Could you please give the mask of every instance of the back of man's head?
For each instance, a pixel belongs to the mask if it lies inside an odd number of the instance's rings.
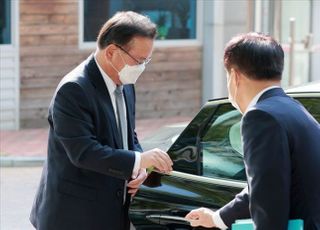
[[[105,23],[102,27],[97,38],[97,42],[99,49],[103,49],[110,44],[116,44],[122,46],[126,46],[131,41],[133,37],[138,36],[154,39],[156,35],[156,25],[147,17],[132,11],[127,11],[123,12],[118,12]]]
[[[251,33],[244,34],[238,35],[232,38],[228,43],[225,48],[224,55],[224,62],[225,68],[229,71],[234,68],[243,73],[249,78],[253,80],[281,80],[284,63],[284,53],[282,48],[280,44],[270,36],[258,33],[251,32]]]

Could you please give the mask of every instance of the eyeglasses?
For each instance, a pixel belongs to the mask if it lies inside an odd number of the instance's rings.
[[[145,65],[149,63],[151,61],[151,57],[144,59],[146,60],[140,61],[134,57],[126,50],[124,48],[117,44],[113,44],[122,50],[124,52],[130,57],[138,64],[141,65],[141,64],[145,64]]]

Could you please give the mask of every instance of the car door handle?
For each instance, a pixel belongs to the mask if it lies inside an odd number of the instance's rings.
[[[155,223],[162,225],[173,224],[180,224],[189,225],[189,221],[183,217],[177,216],[164,215],[158,214],[160,215],[154,214],[152,215],[150,215],[146,216],[147,219]]]

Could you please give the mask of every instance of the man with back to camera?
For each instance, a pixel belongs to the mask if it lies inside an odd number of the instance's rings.
[[[163,172],[170,172],[172,168],[172,161],[166,153],[157,148],[143,153],[135,132],[135,97],[134,84],[151,58],[156,31],[156,26],[146,17],[136,13],[129,11],[117,13],[105,23],[101,29],[97,39],[97,48],[95,53],[64,77],[57,88],[50,105],[48,119],[50,125],[48,145],[48,156],[43,171],[40,184],[30,217],[32,223],[38,230],[89,230],[117,230],[130,229],[128,210],[131,198],[146,178],[146,168],[153,166]]]
[[[216,212],[206,208],[200,208],[192,211],[185,217],[191,221],[191,226],[217,227],[223,229],[231,228],[236,219],[244,219],[252,217],[256,230],[287,230],[288,219],[304,219],[304,230],[320,230],[320,184],[316,182],[320,175],[320,125],[300,103],[286,95],[280,85],[284,60],[284,53],[280,45],[271,36],[255,33],[249,33],[237,36],[230,40],[225,49],[224,56],[224,63],[227,73],[229,99],[233,106],[239,110],[243,115],[241,128],[245,168],[249,185],[230,202]]]

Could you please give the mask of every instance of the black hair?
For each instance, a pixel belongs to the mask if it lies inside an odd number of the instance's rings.
[[[284,63],[284,53],[282,48],[280,44],[274,39],[270,36],[259,33],[251,32],[250,33],[238,35],[231,39],[225,48],[224,55],[224,63],[225,67],[229,72],[231,68],[237,69],[247,75],[249,78],[257,80],[280,80],[282,76],[283,69]]]
[[[116,44],[121,46],[125,46],[131,41],[133,37],[137,36],[146,37],[152,39],[156,38],[156,25],[147,17],[137,13],[130,11],[126,11],[122,12],[118,12],[103,25],[98,35],[97,42],[99,49],[102,49],[106,47],[110,44]]]

